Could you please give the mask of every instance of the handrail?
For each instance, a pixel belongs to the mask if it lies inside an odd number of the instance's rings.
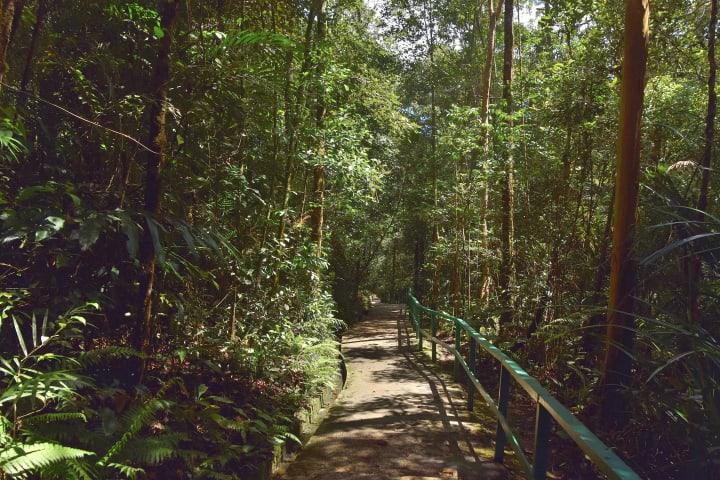
[[[409,290],[408,295],[409,316],[418,341],[418,348],[423,352],[423,337],[431,342],[432,361],[436,361],[436,345],[440,345],[455,356],[455,377],[459,378],[460,366],[466,372],[468,380],[468,409],[473,410],[475,389],[481,395],[493,412],[498,421],[496,436],[495,461],[502,463],[504,458],[504,446],[507,441],[516,454],[526,474],[535,480],[546,479],[549,456],[549,442],[552,419],[558,424],[603,473],[613,480],[640,480],[639,476],[534,378],[502,351],[481,335],[465,321],[441,311],[436,311],[422,305]],[[509,391],[511,377],[529,394],[536,405],[535,444],[533,464],[527,457],[507,420],[507,411],[510,398]],[[497,404],[475,376],[477,347],[488,353],[500,363],[499,391]],[[453,323],[455,338],[454,347],[436,338],[438,319]],[[467,360],[460,351],[463,333],[467,335],[470,345]],[[422,329],[422,313],[430,317],[430,333]],[[398,344],[400,345],[401,330],[398,323]]]

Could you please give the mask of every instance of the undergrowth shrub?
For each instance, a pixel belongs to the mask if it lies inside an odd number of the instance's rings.
[[[293,433],[295,412],[308,397],[332,382],[338,368],[338,344],[326,335],[338,325],[332,314],[332,304],[326,297],[310,303],[302,315],[308,323],[306,333],[288,321],[278,334],[251,339],[258,349],[247,348],[248,339],[236,338],[202,344],[205,351],[188,354],[187,348],[173,350],[168,356],[152,359],[148,387],[130,388],[105,375],[109,369],[140,354],[127,347],[102,347],[87,349],[83,336],[94,327],[87,321],[100,310],[94,302],[53,317],[47,310],[41,315],[27,313],[22,293],[1,292],[0,329],[7,347],[0,360],[0,478],[96,479],[125,478],[159,478],[185,471],[193,478],[231,478],[239,472],[249,472],[272,452],[273,446],[284,441],[299,441]],[[273,361],[259,368],[265,358]],[[223,363],[223,351],[229,353]]]

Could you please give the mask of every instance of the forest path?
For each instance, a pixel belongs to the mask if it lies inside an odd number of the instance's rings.
[[[403,313],[401,305],[377,304],[372,309],[368,317],[352,327],[344,337],[342,350],[347,362],[348,376],[346,385],[326,419],[295,460],[277,478],[287,480],[348,480],[360,479],[401,480],[441,478],[457,478],[466,480],[506,478],[508,474],[504,467],[492,462],[492,449],[487,433],[482,433],[466,409],[464,390],[428,366],[428,362],[408,347],[409,340],[404,329],[403,348],[397,349],[397,321]]]

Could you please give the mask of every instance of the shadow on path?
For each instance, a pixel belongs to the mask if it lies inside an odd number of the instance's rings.
[[[397,345],[397,322],[401,314],[401,306],[380,304],[373,308],[368,318],[354,326],[343,339],[343,352],[347,361],[349,375],[346,386],[324,422],[298,456],[277,478],[290,480],[401,479],[427,478],[506,479],[507,473],[505,468],[488,460],[482,453],[490,449],[485,436],[477,434],[473,420],[465,408],[464,392],[459,386],[445,382],[420,356],[410,351],[407,332],[401,350]]]

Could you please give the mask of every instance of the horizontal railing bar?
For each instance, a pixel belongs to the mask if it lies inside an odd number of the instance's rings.
[[[430,341],[439,344],[447,350],[453,353],[463,367],[474,387],[480,394],[491,409],[495,417],[497,418],[510,441],[510,444],[516,454],[521,465],[527,474],[531,477],[533,470],[532,466],[513,431],[512,430],[507,419],[499,410],[493,399],[484,388],[472,372],[460,353],[453,347],[433,336],[421,329],[421,334]]]
[[[510,445],[516,454],[521,465],[528,475],[532,475],[532,466],[511,427],[507,419],[499,410],[493,399],[481,385],[479,381],[470,371],[469,367],[463,361],[462,364],[471,382],[490,408],[505,432],[506,436],[509,441]]]
[[[434,313],[440,318],[453,322],[462,327],[483,349],[497,360],[529,394],[532,400],[541,404],[578,446],[600,469],[604,473],[612,479],[619,480],[640,480],[639,476],[621,459],[581,422],[563,405],[548,392],[536,379],[531,376],[518,364],[497,347],[481,335],[464,320],[453,316],[441,311],[436,311],[422,305],[411,293],[408,300],[423,311],[430,314]]]

